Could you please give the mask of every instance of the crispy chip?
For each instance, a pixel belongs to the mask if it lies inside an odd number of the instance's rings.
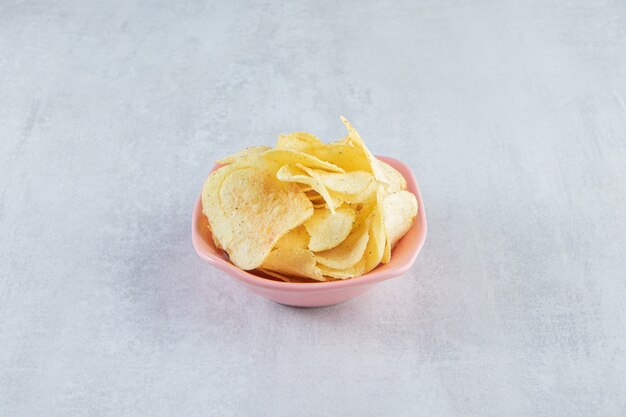
[[[234,154],[222,159],[217,161],[218,164],[225,165],[233,163],[251,156],[256,156],[270,149],[270,147],[266,146],[251,146],[253,147],[248,147]]]
[[[369,150],[365,145],[360,135],[344,117],[340,116],[342,121],[348,130],[348,135],[345,139],[344,142],[357,148],[362,150],[368,162],[369,167],[369,171],[373,173],[374,177],[378,180],[381,180],[384,176],[381,168],[378,159],[373,156]]]
[[[324,280],[320,271],[316,264],[315,257],[309,250],[296,247],[283,247],[271,251],[267,257],[263,262],[261,268],[267,270],[290,276],[304,277],[322,281]]]
[[[304,224],[304,225],[310,237],[309,245],[309,249],[315,252],[327,250],[333,248],[338,245],[350,234],[356,214],[354,210],[348,207],[341,207],[334,214],[325,208],[315,210],[313,214]]]
[[[333,199],[326,188],[319,179],[310,176],[304,169],[309,169],[301,165],[296,166],[292,165],[283,165],[278,171],[276,175],[280,181],[305,184],[309,186],[314,190],[321,195],[331,211],[334,212],[336,208],[342,203]]]
[[[301,225],[290,231],[286,234],[281,237],[275,244],[274,248],[289,247],[308,248],[310,238],[308,233],[303,225]]]
[[[326,171],[314,169],[309,169],[309,172],[314,173],[315,177],[318,178],[327,189],[343,194],[358,194],[362,193],[368,189],[374,180],[372,174],[364,171],[355,171],[343,173],[330,173]]]
[[[406,179],[399,172],[389,165],[383,161],[378,160],[380,168],[382,178],[379,180],[385,183],[386,191],[391,193],[402,190],[405,190],[407,187]]]
[[[389,262],[391,254],[391,250],[400,238],[406,234],[411,227],[417,214],[418,208],[416,197],[412,193],[402,190],[395,193],[384,196],[382,202],[382,208],[384,223],[387,239],[384,256],[382,261],[385,263]]]
[[[362,225],[352,231],[348,237],[344,241],[334,248],[324,251],[315,253],[316,261],[325,267],[337,269],[344,269],[352,267],[363,257],[369,237],[368,229],[366,225]]]
[[[381,261],[383,254],[386,240],[384,230],[381,213],[378,204],[373,211],[371,211],[366,221],[368,232],[368,241],[363,256],[360,261],[348,268],[340,269],[327,267],[318,263],[318,266],[323,275],[338,279],[346,279],[362,275],[374,269]]]
[[[272,271],[261,268],[258,268],[258,271],[271,277],[273,277],[285,282],[292,282],[291,278],[285,275]]]
[[[280,135],[276,148],[301,152],[312,155],[319,159],[330,163],[340,167],[347,171],[370,171],[370,166],[367,157],[362,148],[349,145],[341,141],[328,144],[323,143],[317,138],[311,134],[300,132],[297,132],[285,135]]]
[[[281,149],[272,149],[264,152],[262,155],[269,160],[271,160],[280,165],[295,164],[301,164],[310,168],[314,168],[326,170],[332,172],[344,172],[343,169],[335,165],[321,160],[311,155],[296,151]]]
[[[289,134],[281,134],[277,142],[276,148],[308,153],[312,147],[324,145],[319,139],[310,133],[302,132],[296,132]]]
[[[213,172],[205,184],[202,195],[203,211],[207,217],[214,237],[223,249],[227,251],[232,262],[241,269],[248,270],[258,267],[268,255],[271,249],[281,236],[303,223],[313,212],[312,204],[296,185],[278,181],[261,157],[250,157],[235,163],[230,164]]]

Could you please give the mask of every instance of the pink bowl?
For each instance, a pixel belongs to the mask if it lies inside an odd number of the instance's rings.
[[[389,157],[378,156],[378,158],[395,168],[406,178],[409,190],[416,195],[418,203],[418,215],[411,229],[395,246],[389,263],[380,265],[368,273],[356,278],[340,281],[312,283],[289,283],[270,280],[240,269],[228,261],[226,255],[214,245],[202,208],[201,195],[194,208],[192,222],[192,239],[194,247],[199,256],[241,283],[251,291],[272,301],[285,305],[303,307],[318,307],[334,305],[346,301],[364,293],[376,283],[399,276],[408,271],[415,261],[425,241],[427,230],[427,224],[424,206],[418,186],[413,174],[408,166],[400,161]],[[216,165],[213,170],[220,167]]]

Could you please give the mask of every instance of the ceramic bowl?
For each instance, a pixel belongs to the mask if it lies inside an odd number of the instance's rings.
[[[342,303],[366,292],[379,282],[402,275],[409,270],[415,261],[425,241],[427,230],[427,224],[424,204],[415,178],[409,167],[400,161],[389,157],[376,156],[400,172],[407,180],[408,190],[416,195],[418,203],[418,214],[412,227],[393,249],[389,264],[382,264],[368,273],[358,277],[341,281],[306,283],[291,283],[275,281],[255,275],[252,271],[241,270],[230,262],[226,253],[216,248],[207,225],[207,220],[202,211],[201,196],[199,197],[193,210],[192,225],[192,241],[195,249],[199,256],[213,266],[221,270],[228,276],[238,281],[251,291],[272,301],[285,305],[301,307],[320,307]],[[216,165],[212,170],[219,169]]]

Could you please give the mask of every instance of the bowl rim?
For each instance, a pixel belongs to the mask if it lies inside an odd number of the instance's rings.
[[[216,254],[200,233],[198,224],[203,215],[202,210],[202,191],[193,209],[191,229],[193,246],[196,252],[201,258],[240,281],[253,286],[276,290],[301,291],[312,292],[334,290],[339,290],[350,286],[371,284],[398,276],[406,272],[411,268],[423,246],[427,233],[427,224],[425,208],[418,184],[410,167],[401,161],[390,157],[376,155],[377,158],[387,163],[402,173],[407,182],[407,189],[416,195],[418,206],[418,212],[412,228],[418,228],[415,246],[409,249],[411,253],[407,261],[400,265],[381,270],[381,264],[371,271],[358,277],[344,280],[309,283],[298,283],[275,281],[258,276],[248,271],[243,270]],[[218,164],[212,168],[211,173],[222,165]]]

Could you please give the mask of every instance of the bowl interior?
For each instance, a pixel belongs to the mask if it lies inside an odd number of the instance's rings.
[[[402,239],[393,248],[390,262],[386,264],[381,264],[373,270],[357,278],[339,281],[308,283],[289,283],[271,280],[240,269],[230,262],[226,253],[215,247],[208,225],[208,221],[202,212],[201,195],[195,204],[192,220],[192,240],[196,251],[200,257],[237,279],[252,285],[268,288],[311,290],[319,290],[323,288],[336,288],[361,284],[366,284],[394,277],[403,274],[412,266],[426,238],[427,226],[425,209],[419,188],[412,172],[408,166],[400,161],[389,157],[376,156],[381,160],[389,164],[401,173],[407,181],[407,189],[416,195],[418,203],[418,214],[412,227]],[[221,167],[216,165],[212,171]]]

